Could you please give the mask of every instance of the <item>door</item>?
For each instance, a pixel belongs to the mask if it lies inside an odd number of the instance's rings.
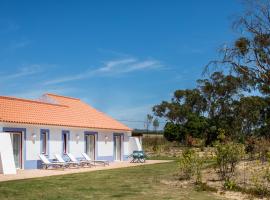
[[[22,134],[20,133],[11,133],[11,137],[13,150],[15,166],[17,169],[21,169],[22,167]]]
[[[114,150],[115,160],[117,161],[121,161],[121,136],[117,136],[119,135],[115,136],[114,137]]]
[[[88,134],[90,135],[86,135],[86,154],[93,160],[95,160],[95,135]]]

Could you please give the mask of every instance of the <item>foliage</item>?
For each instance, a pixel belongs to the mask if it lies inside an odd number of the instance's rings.
[[[237,186],[236,182],[233,180],[225,180],[224,185],[223,185],[225,189],[230,190],[235,190]]]
[[[198,89],[188,90],[179,90],[175,91],[175,97],[169,102],[164,101],[160,104],[153,107],[154,114],[160,117],[164,118],[168,121],[164,129],[164,136],[170,141],[188,142],[185,140],[191,136],[194,138],[199,138],[204,139],[206,145],[210,145],[217,140],[221,140],[220,136],[240,142],[244,142],[245,138],[254,135],[264,136],[270,138],[270,98],[259,96],[244,96],[243,92],[245,87],[246,87],[241,77],[236,77],[232,75],[225,75],[220,72],[214,72],[208,79],[198,80]],[[221,129],[223,132],[221,136],[220,133]]]
[[[177,124],[171,123],[173,122],[170,122],[166,123],[166,124],[164,128],[164,137],[169,141],[177,141],[181,142],[183,141],[185,137],[185,133],[182,126]]]
[[[263,163],[267,161],[268,159],[269,161],[268,157],[268,153],[270,152],[270,144],[269,140],[268,140],[264,138],[260,138],[255,141],[255,149],[256,153],[258,153],[260,161]]]
[[[202,182],[202,173],[201,173],[204,161],[204,158],[202,158],[192,149],[187,149],[185,150],[184,150],[181,157],[179,161],[180,173],[179,175],[180,179],[191,179],[194,175],[197,184]]]
[[[175,124],[171,122],[166,123],[165,127],[164,128],[164,137],[169,141],[173,141],[184,142],[189,143],[188,138],[203,138],[203,136],[207,129],[208,125],[206,118],[200,116],[192,115],[187,115],[187,120],[185,124]]]
[[[256,141],[257,139],[253,136],[249,136],[251,137],[247,137],[245,141],[245,152],[249,155],[249,159],[251,160],[255,158],[256,150]]]
[[[244,142],[245,138],[256,135],[270,138],[270,52],[270,0],[259,0],[255,1],[247,1],[246,12],[238,18],[233,26],[241,33],[237,39],[231,43],[233,45],[227,45],[221,49],[222,58],[218,60],[209,62],[208,69],[213,65],[214,69],[206,78],[197,80],[197,87],[193,89],[180,90],[176,90],[171,101],[162,101],[160,104],[153,107],[153,111],[156,116],[166,119],[170,124],[166,128],[171,129],[175,125],[176,132],[167,131],[166,137],[171,141],[176,140],[181,141],[186,139],[189,134],[193,138],[203,138],[206,145],[210,145],[218,139],[218,130],[223,129],[227,138],[240,142]],[[217,70],[221,65],[223,68]]]
[[[149,114],[147,114],[146,119],[146,128],[147,132],[148,132],[153,119],[153,116]]]
[[[155,131],[156,132],[159,126],[159,121],[156,117],[153,121],[154,132]]]
[[[189,89],[185,90],[177,90],[174,92],[174,96],[171,100],[171,102],[164,101],[160,104],[153,107],[153,111],[156,116],[165,118],[170,122],[174,124],[178,124],[179,125],[185,123],[187,120],[187,116],[192,113],[198,115],[199,115],[204,112],[204,111],[206,107],[206,103],[201,95],[200,91],[197,89],[190,90]]]
[[[254,170],[252,174],[251,181],[254,187],[253,191],[252,192],[260,196],[264,196],[270,193],[269,188],[270,178],[269,163],[266,167],[261,170]]]
[[[225,130],[221,128],[218,129],[218,134],[217,139],[220,140],[218,141],[222,143],[225,142],[226,137],[225,134]]]
[[[231,142],[223,144],[219,143],[216,144],[216,168],[218,169],[218,173],[221,179],[227,181],[228,181],[234,176],[236,165],[241,159],[244,153],[244,146],[241,144],[234,143],[232,142]]]
[[[270,78],[269,74],[270,68],[270,55],[269,51],[270,47],[270,0],[258,0],[256,1],[246,1],[246,12],[236,19],[234,26],[236,30],[240,32],[239,38],[234,41],[231,45],[224,47],[221,51],[223,54],[222,60],[210,62],[215,66],[219,64],[223,66],[229,67],[243,79],[250,86],[258,89],[264,94],[270,94]]]
[[[150,149],[153,150],[153,148],[157,148],[154,146],[157,146],[161,148],[163,147],[172,145],[171,143],[167,141],[164,137],[160,136],[144,136],[143,139],[143,148],[146,150]]]

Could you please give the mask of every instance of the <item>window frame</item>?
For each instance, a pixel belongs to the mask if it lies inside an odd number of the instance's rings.
[[[62,154],[64,155],[68,153],[69,151],[69,141],[70,137],[69,139],[70,132],[68,131],[62,131]]]
[[[41,154],[48,155],[49,155],[49,130],[47,129],[41,129],[40,132],[40,144]],[[45,152],[44,150],[45,148]]]

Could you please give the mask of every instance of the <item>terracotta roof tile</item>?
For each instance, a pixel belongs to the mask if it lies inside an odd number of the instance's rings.
[[[116,120],[97,110],[85,103],[78,99],[70,97],[66,97],[54,94],[45,94],[41,100],[36,101],[32,100],[17,98],[0,96],[0,121],[5,122],[23,123],[30,124],[54,125],[59,126],[78,127],[85,128],[89,128],[108,129],[130,131],[131,129]]]

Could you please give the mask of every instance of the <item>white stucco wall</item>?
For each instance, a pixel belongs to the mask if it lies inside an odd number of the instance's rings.
[[[94,132],[98,133],[97,141],[96,158],[113,159],[114,142],[113,137],[114,133],[124,133],[123,148],[123,157],[129,154],[129,137],[131,136],[131,132],[126,132],[114,130],[88,129],[76,128],[66,127],[52,126],[34,125],[11,123],[0,123],[0,133],[3,129],[3,127],[20,128],[26,128],[26,139],[23,145],[26,149],[26,151],[23,151],[23,157],[26,162],[25,166],[29,162],[29,168],[33,168],[30,166],[35,164],[33,162],[39,160],[39,155],[41,150],[40,137],[40,129],[49,129],[49,137],[48,146],[49,158],[52,159],[54,158],[54,154],[62,154],[62,131],[67,129],[70,133],[69,148],[69,152],[73,154],[76,157],[81,157],[81,153],[85,151],[85,140],[84,135],[85,131]],[[35,134],[37,138],[33,141],[32,135]],[[77,135],[79,136],[79,140],[77,142]],[[106,136],[109,138],[105,141]]]

